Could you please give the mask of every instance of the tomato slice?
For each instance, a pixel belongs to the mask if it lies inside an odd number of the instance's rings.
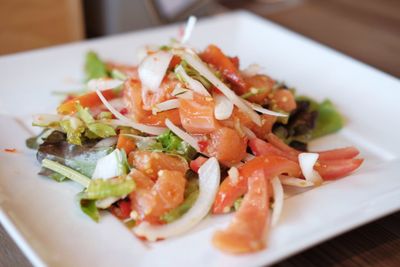
[[[330,150],[318,152],[315,152],[319,154],[319,159],[320,161],[333,160],[350,159],[354,158],[360,154],[358,153],[360,153],[358,149],[352,146],[348,147]]]
[[[297,157],[301,152],[293,148],[286,144],[278,137],[274,134],[273,133],[269,133],[266,137],[267,141],[280,150],[286,153],[293,155]]]
[[[343,159],[341,160],[336,160],[320,161],[315,165],[314,169],[319,172],[319,173],[325,181],[326,180],[332,180],[340,178],[345,176],[357,169],[363,163],[364,159]]]
[[[253,172],[248,179],[248,191],[244,197],[240,207],[227,229],[216,232],[213,237],[213,244],[221,250],[232,253],[242,253],[258,251],[265,248],[268,225],[269,211],[269,207],[268,182],[265,178],[264,170],[261,168]]]
[[[243,94],[246,89],[246,85],[238,70],[235,65],[221,50],[221,49],[214,45],[209,45],[204,52],[200,54],[201,59],[207,63],[210,64],[222,73],[223,77],[238,88],[239,94]]]
[[[237,178],[228,176],[221,184],[213,206],[213,213],[223,213],[228,211],[236,199],[246,193],[248,179],[253,173],[255,171],[259,169],[263,169],[266,178],[269,179],[281,174],[287,174],[291,176],[298,177],[302,174],[299,165],[295,162],[283,157],[275,155],[266,155],[257,157],[256,157],[239,167],[239,177]]]
[[[289,159],[293,161],[297,162],[297,156],[293,155],[290,153],[285,152],[277,148],[270,143],[265,142],[265,141],[258,138],[254,138],[250,140],[249,140],[248,144],[255,156],[271,155],[278,155]]]
[[[339,178],[347,175],[359,167],[362,163],[364,159],[354,159],[360,153],[355,147],[347,147],[345,148],[317,152],[320,156],[314,168],[317,170],[324,180],[330,180]],[[269,134],[267,139],[271,142],[268,143],[260,139],[253,139],[249,141],[249,145],[253,152],[256,156],[263,155],[277,155],[282,156],[294,162],[298,162],[298,155],[300,152],[288,146],[273,134]]]
[[[96,92],[89,92],[89,93],[73,98],[63,103],[57,108],[57,112],[60,114],[64,115],[68,115],[72,114],[76,112],[76,102],[79,102],[82,107],[95,108],[93,107],[100,106],[102,103]],[[102,91],[103,96],[108,100],[114,99],[114,98],[118,97],[118,92],[113,89],[109,89],[107,90]]]
[[[122,199],[117,202],[110,207],[110,211],[113,215],[122,220],[124,220],[130,217],[131,207],[131,201],[128,199]]]
[[[194,94],[193,100],[185,99],[180,99],[180,109],[179,107],[180,118],[183,128],[188,132],[194,134],[205,134],[210,133],[216,130],[220,126],[214,116],[214,104],[213,99],[202,96],[198,94]]]

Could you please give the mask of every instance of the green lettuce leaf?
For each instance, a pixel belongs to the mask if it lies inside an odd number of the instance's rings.
[[[121,197],[126,195],[132,192],[135,188],[135,182],[128,176],[124,176],[126,177],[121,176],[121,177],[114,179],[102,180],[104,179],[97,179],[91,180],[88,187],[84,192],[83,198],[96,200],[111,197]]]
[[[74,117],[67,119],[60,122],[60,125],[63,130],[67,135],[67,139],[69,143],[77,145],[81,145],[82,144],[81,137],[83,132],[84,134],[85,130],[85,126],[83,122],[79,119]]]
[[[98,209],[96,206],[96,200],[92,200],[83,198],[84,197],[84,193],[83,192],[79,194],[78,195],[78,199],[81,210],[93,220],[96,222],[99,222],[100,218],[100,214]]]
[[[341,129],[344,125],[344,120],[340,114],[335,108],[333,104],[330,100],[326,100],[318,105],[318,114],[315,127],[312,132],[312,139],[317,138],[329,134],[334,133]]]
[[[160,135],[156,137],[156,142],[152,142],[147,149],[155,151],[165,152],[166,153],[175,154],[183,157],[187,160],[191,160],[195,157],[197,153],[194,148],[185,142],[171,131],[167,129],[167,131]]]
[[[103,123],[97,122],[95,120],[91,114],[90,113],[88,108],[84,108],[78,103],[76,103],[77,113],[78,117],[83,121],[88,130],[88,131],[85,132],[85,136],[89,138],[89,139],[104,138],[110,137],[116,135],[114,128],[109,125]]]
[[[86,54],[85,70],[86,78],[87,81],[93,79],[99,78],[108,77],[108,74],[105,63],[101,60],[95,52],[91,51]]]
[[[37,156],[39,162],[46,158],[58,162],[79,172],[88,177],[92,177],[96,164],[99,159],[104,157],[113,151],[115,147],[95,147],[96,142],[91,140],[82,144],[81,146],[71,144],[66,141],[66,135],[59,131],[54,131],[46,138],[45,138],[43,143],[39,145]],[[39,173],[42,175],[51,177],[52,172],[48,170],[43,170]],[[56,181],[64,181],[58,177],[57,177]]]

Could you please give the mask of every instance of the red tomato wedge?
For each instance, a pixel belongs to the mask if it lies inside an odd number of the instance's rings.
[[[272,155],[276,155],[284,157],[296,162],[298,160],[297,156],[292,154],[293,153],[288,153],[281,150],[270,143],[265,142],[265,141],[258,138],[254,138],[249,140],[248,144],[255,156]]]
[[[246,155],[247,142],[247,138],[241,137],[237,131],[233,129],[225,127],[222,127],[211,133],[210,138],[210,142],[207,147],[207,151],[211,156],[215,156],[218,160],[225,164],[230,165],[240,162]]]
[[[215,118],[214,113],[214,102],[212,98],[202,96],[198,94],[194,94],[193,100],[183,99],[179,99],[180,105],[179,111],[180,115],[180,119],[183,127],[187,132],[194,134],[205,134],[210,133],[216,130],[219,126],[219,125]]]
[[[328,180],[336,179],[347,175],[358,168],[362,163],[364,159],[354,159],[360,153],[355,147],[347,147],[338,149],[316,152],[320,155],[317,163],[314,168],[319,172],[323,179]],[[253,139],[249,141],[249,145],[253,152],[256,156],[263,155],[277,155],[282,156],[294,162],[298,162],[298,156],[301,152],[290,147],[273,134],[268,134],[268,143],[260,139]]]
[[[335,160],[350,159],[354,158],[360,154],[359,150],[352,146],[343,148],[329,150],[317,152],[312,153],[319,153],[319,160],[322,161]],[[297,156],[301,152],[291,147],[286,144],[274,134],[270,133],[267,137],[268,142],[270,143],[278,149],[288,154]],[[259,144],[264,140],[260,140],[256,142]]]
[[[230,225],[225,230],[217,231],[214,235],[212,240],[214,245],[223,251],[233,253],[242,253],[258,251],[266,247],[266,239],[268,227],[269,209],[268,181],[265,177],[263,169],[258,169],[253,172],[248,179],[248,190],[243,200],[239,209],[236,213]]]
[[[293,148],[286,144],[278,137],[274,134],[273,133],[269,133],[266,137],[267,141],[280,150],[289,154],[293,155],[297,157],[301,152]]]
[[[221,51],[221,49],[214,45],[209,45],[200,56],[203,61],[211,65],[221,72],[224,78],[234,85],[238,90],[239,95],[244,93],[246,89],[246,85],[240,73],[234,63]]]
[[[128,199],[122,199],[117,202],[110,207],[110,211],[113,215],[122,220],[129,218],[131,210],[131,201]]]
[[[343,160],[339,160],[319,161],[314,167],[316,171],[318,171],[324,180],[332,180],[343,177],[347,175],[355,170],[360,167],[364,160],[362,159],[341,159]]]
[[[102,105],[101,99],[97,96],[96,92],[89,92],[89,93],[76,97],[67,101],[63,103],[57,108],[57,112],[60,114],[64,115],[68,115],[72,114],[76,112],[76,103],[79,102],[82,107],[93,108]],[[118,97],[118,92],[113,89],[109,89],[107,90],[102,91],[103,96],[108,100],[114,99],[114,98]]]
[[[358,153],[360,153],[358,149],[352,146],[348,147],[330,150],[318,152],[314,152],[319,154],[319,159],[320,161],[333,160],[350,159],[354,158],[360,154]]]
[[[239,168],[239,176],[237,179],[229,176],[222,182],[216,197],[213,207],[213,213],[217,214],[219,213],[223,213],[230,209],[236,199],[246,193],[248,179],[256,170],[263,169],[266,178],[269,179],[281,174],[287,173],[290,176],[298,177],[302,174],[300,168],[297,163],[286,158],[274,155],[269,155],[265,156],[259,156],[249,161],[240,167]]]
[[[135,120],[136,121],[144,124],[158,126],[165,126],[165,121],[167,118],[171,121],[176,125],[181,125],[181,122],[178,109],[169,110],[160,112],[155,115],[150,111],[143,109],[143,105],[141,91],[141,84],[139,80],[131,79],[125,83],[124,98],[126,104],[130,115],[132,115]]]
[[[184,174],[189,168],[187,161],[184,158],[167,154],[161,152],[157,152],[143,151],[137,150],[130,153],[128,159],[129,163],[136,168],[154,180],[157,178],[159,171],[164,170],[178,171]]]

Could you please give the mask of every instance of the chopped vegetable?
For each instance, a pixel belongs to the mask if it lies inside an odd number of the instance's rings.
[[[81,174],[74,170],[56,162],[47,159],[43,159],[42,164],[42,166],[60,174],[80,184],[86,188],[89,184],[91,180],[87,177]]]
[[[106,68],[106,66],[104,63],[98,56],[95,52],[91,51],[86,54],[85,72],[86,74],[86,78],[87,82],[88,80],[100,78],[107,77],[108,75]]]
[[[315,185],[321,185],[323,181],[320,175],[314,168],[315,163],[316,163],[319,156],[317,153],[300,153],[298,157],[299,164],[303,174],[306,179],[306,180],[311,182]]]
[[[83,199],[89,199],[94,200],[103,199],[111,197],[121,197],[127,195],[132,192],[135,188],[135,182],[128,176],[121,176],[117,178],[105,180],[101,179],[95,179],[90,181],[87,188],[84,192]]]
[[[94,180],[95,179],[108,179],[119,176],[127,174],[129,167],[127,162],[126,155],[124,150],[115,149],[113,152],[102,158],[97,161],[96,167],[92,176]]]
[[[57,114],[39,114],[34,116],[33,125],[45,128],[42,133],[27,140],[27,146],[37,149],[37,159],[43,165],[40,174],[59,182],[71,179],[85,188],[78,196],[79,204],[83,212],[97,222],[100,218],[99,209],[106,209],[119,219],[141,238],[153,241],[180,235],[192,229],[211,211],[215,214],[235,212],[234,217],[228,227],[215,233],[211,240],[217,248],[230,253],[245,253],[258,251],[266,247],[269,228],[277,225],[283,211],[284,191],[290,186],[304,188],[318,186],[326,180],[333,180],[349,174],[362,164],[358,149],[352,146],[317,152],[307,152],[307,144],[315,138],[335,132],[343,126],[344,120],[329,100],[319,103],[307,97],[298,97],[295,90],[265,74],[260,73],[261,68],[258,64],[241,71],[239,57],[226,55],[217,45],[210,45],[200,53],[187,44],[197,19],[191,16],[178,41],[173,39],[170,44],[142,47],[139,56],[140,66],[132,66],[102,61],[94,51],[87,54],[85,66],[86,80],[85,90],[68,94],[57,110]],[[225,176],[221,183],[221,175]]]

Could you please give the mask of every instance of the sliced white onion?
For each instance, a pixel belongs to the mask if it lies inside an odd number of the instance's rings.
[[[181,65],[179,65],[175,70],[176,75],[180,76],[187,85],[188,88],[202,95],[209,96],[211,96],[209,92],[207,90],[203,85],[202,83],[197,80],[196,80],[189,76]]]
[[[63,118],[63,116],[54,114],[37,114],[33,115],[33,122],[31,122],[35,125],[41,126],[41,125],[45,126],[50,124],[53,123],[61,121]]]
[[[196,151],[200,152],[200,148],[199,148],[197,140],[192,136],[175,125],[168,119],[166,119],[165,122],[165,124],[170,130],[184,141],[193,147]]]
[[[108,101],[111,106],[115,108],[113,109],[120,110],[121,110],[127,107],[126,102],[122,99],[124,98],[114,98],[116,99],[112,99]]]
[[[103,139],[97,143],[96,144],[94,147],[109,147],[115,145],[117,142],[117,137],[113,136],[114,137],[110,137]]]
[[[230,178],[230,180],[233,185],[237,184],[237,183],[239,180],[239,172],[237,167],[236,166],[232,166],[228,171],[228,174]]]
[[[244,100],[250,107],[256,111],[257,111],[263,114],[275,116],[280,117],[286,117],[289,115],[277,112],[264,108],[261,106],[257,104]]]
[[[107,79],[101,78],[99,79],[91,79],[87,84],[87,88],[92,91],[98,90],[102,91],[104,90],[116,88],[120,86],[125,82],[117,79]]]
[[[259,74],[262,69],[262,67],[260,65],[256,64],[250,64],[249,66],[242,71],[241,70],[242,75],[249,77],[252,76]]]
[[[279,178],[282,184],[285,185],[299,187],[310,187],[314,185],[312,182],[300,178],[294,177],[292,177],[284,175],[280,175]]]
[[[231,101],[224,95],[216,93],[213,93],[213,98],[215,102],[214,115],[217,120],[223,120],[227,119],[231,116],[233,111],[233,107],[234,107]]]
[[[123,162],[123,157],[121,152],[119,149],[115,149],[114,151],[107,155],[101,158],[97,161],[95,169],[92,176],[92,179],[110,179],[124,174],[125,170],[124,170],[122,162]]]
[[[217,159],[213,157],[207,160],[199,169],[199,194],[197,199],[193,206],[179,219],[171,223],[163,225],[151,225],[147,222],[143,222],[133,229],[134,233],[139,236],[145,237],[150,241],[154,241],[158,239],[171,237],[183,234],[191,229],[199,223],[208,213],[214,201],[220,182],[220,167]]]
[[[261,119],[259,115],[250,107],[243,101],[243,99],[238,96],[213,74],[211,70],[198,58],[198,56],[187,53],[183,53],[183,59],[203,76],[216,87],[235,105],[242,111],[248,115],[255,124],[261,126]]]
[[[179,108],[179,100],[177,99],[171,99],[163,102],[159,103],[154,106],[152,110],[154,114],[155,113],[160,112],[173,109]]]
[[[134,122],[128,118],[123,115],[112,106],[105,98],[99,90],[96,90],[96,92],[102,102],[113,115],[122,122],[126,126],[128,126],[145,133],[153,135],[157,135],[162,134],[165,130],[165,128],[161,127],[148,126],[148,125],[138,123]]]
[[[279,220],[282,211],[284,198],[284,194],[282,185],[280,180],[278,177],[274,177],[271,181],[271,183],[273,191],[273,195],[274,201],[272,214],[271,218],[271,222],[272,226],[275,226]]]
[[[197,18],[194,16],[190,16],[188,19],[188,20],[185,27],[183,36],[181,40],[182,45],[183,44],[187,42],[190,38],[194,28],[197,21]]]
[[[153,92],[157,92],[159,88],[167,70],[173,55],[171,53],[164,51],[158,51],[144,58],[140,64],[138,68],[138,73],[141,83],[145,90],[149,90]]]
[[[301,170],[306,180],[313,183],[314,185],[318,185],[322,184],[323,180],[320,175],[315,169],[314,171],[314,166],[318,159],[319,155],[318,153],[301,153],[298,155],[298,159]]]

